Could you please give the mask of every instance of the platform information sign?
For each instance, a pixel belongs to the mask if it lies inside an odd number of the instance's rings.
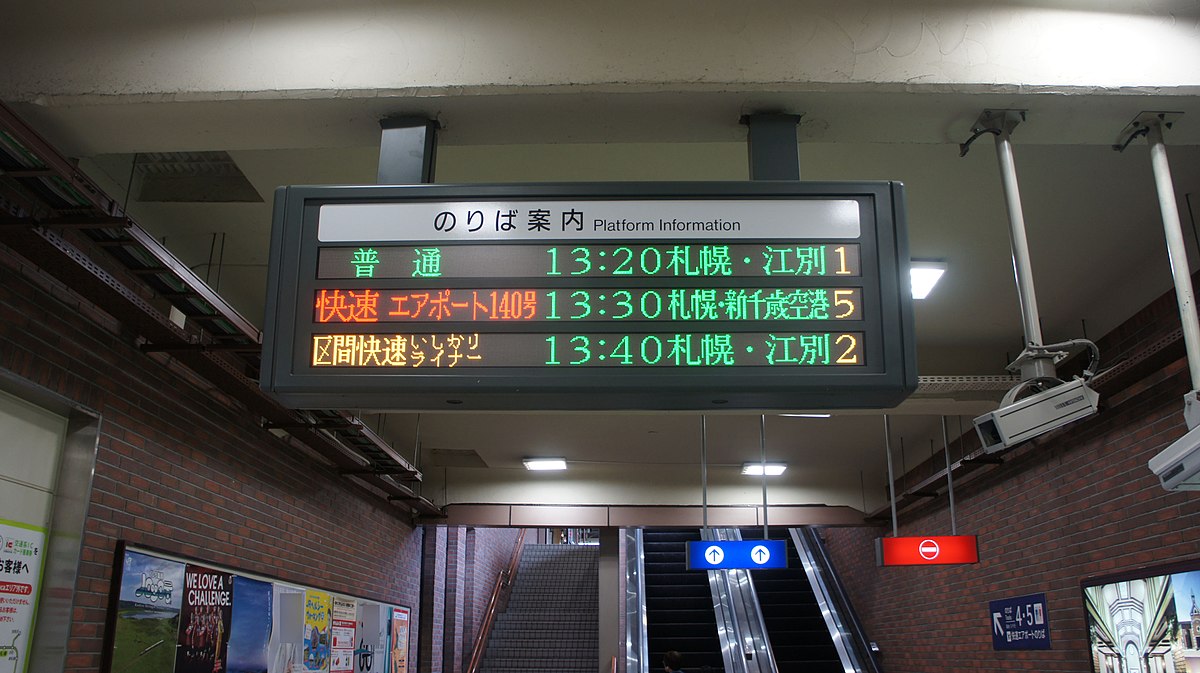
[[[687,546],[687,566],[689,570],[744,569],[774,569],[787,567],[787,555],[786,540],[743,540],[739,541],[688,541]]]
[[[889,407],[916,388],[903,189],[898,183],[796,183],[649,183],[368,187],[287,187],[277,191],[261,384],[285,404],[299,408],[356,407],[516,409],[652,409]]]
[[[1045,593],[989,601],[989,609],[994,650],[1040,650],[1051,649],[1050,628]]]

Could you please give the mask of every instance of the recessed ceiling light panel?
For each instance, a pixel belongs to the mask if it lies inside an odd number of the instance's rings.
[[[526,469],[532,471],[559,471],[568,469],[564,458],[526,458],[522,460]]]
[[[765,474],[768,476],[777,476],[782,474],[786,469],[786,463],[776,463],[770,462],[766,463],[756,462],[748,462],[743,464],[741,472],[744,475],[763,476],[765,467]]]
[[[924,261],[912,260],[910,268],[910,274],[913,299],[925,299],[931,292],[946,270],[946,262],[936,261]]]

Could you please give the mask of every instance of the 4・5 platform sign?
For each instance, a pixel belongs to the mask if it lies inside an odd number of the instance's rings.
[[[1050,630],[1045,594],[1038,593],[1030,595],[991,601],[989,607],[994,650],[1032,650],[1051,649]]]

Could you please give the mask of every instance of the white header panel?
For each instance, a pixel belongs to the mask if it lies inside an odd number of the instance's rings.
[[[412,241],[486,241],[571,239],[624,241],[640,239],[857,239],[861,233],[860,202],[848,199],[800,200],[762,199],[691,199],[687,200],[669,199],[643,200],[528,200],[328,204],[320,207],[318,239],[322,243]]]

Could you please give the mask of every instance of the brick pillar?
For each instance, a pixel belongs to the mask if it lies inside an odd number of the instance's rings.
[[[468,571],[465,560],[466,533],[463,527],[447,528],[446,557],[446,570],[444,600],[444,624],[442,637],[443,647],[443,671],[450,673],[462,670],[464,648],[470,646],[464,644],[463,636],[464,626],[464,576]]]
[[[465,533],[464,568],[462,637],[463,647],[463,658],[468,661],[472,653],[476,634],[476,625],[482,617],[479,613],[475,600],[476,592],[476,532],[474,528],[467,528]]]
[[[422,557],[422,572],[420,601],[418,667],[419,673],[443,673],[443,643],[441,635],[444,628],[444,618],[446,579],[447,528],[443,526],[426,526]]]

